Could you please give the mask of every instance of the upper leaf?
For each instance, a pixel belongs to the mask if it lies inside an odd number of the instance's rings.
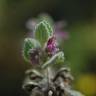
[[[31,38],[26,38],[24,41],[24,42],[23,55],[24,59],[29,62],[30,61],[30,57],[29,53],[30,49],[36,48],[40,47],[40,43],[36,40]]]
[[[42,45],[46,44],[44,43],[47,42],[48,38],[51,36],[52,32],[53,32],[51,27],[49,23],[44,20],[38,24],[37,25],[35,29],[35,37],[41,44]]]
[[[54,22],[51,16],[45,13],[44,14],[40,14],[38,17],[39,21],[40,21],[44,20],[48,22],[53,29],[54,23]]]

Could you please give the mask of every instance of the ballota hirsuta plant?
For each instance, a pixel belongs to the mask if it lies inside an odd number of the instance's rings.
[[[70,68],[69,67],[65,67],[64,53],[60,48],[59,46],[60,44],[57,39],[58,37],[55,33],[53,26],[49,19],[47,18],[42,17],[42,19],[38,20],[38,21],[35,25],[35,27],[33,31],[33,36],[28,38],[25,38],[24,43],[23,50],[22,54],[23,54],[24,59],[32,65],[32,68],[29,69],[25,72],[26,76],[24,81],[22,87],[28,94],[28,95],[33,96],[84,96],[84,95],[77,91],[73,90],[71,86],[73,79],[73,77],[70,72]]]

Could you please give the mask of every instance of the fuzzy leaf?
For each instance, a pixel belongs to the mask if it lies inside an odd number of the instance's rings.
[[[35,37],[38,41],[40,41],[41,45],[44,45],[46,41],[48,40],[49,37],[50,37],[50,34],[52,33],[52,31],[49,31],[52,30],[50,29],[51,27],[50,28],[48,27],[49,26],[49,23],[46,22],[44,19],[42,22],[39,23],[39,24],[37,24],[36,28],[35,28]],[[50,29],[50,30],[49,29]]]
[[[63,52],[57,57],[56,62],[56,64],[60,64],[64,63],[64,53]]]
[[[49,31],[51,37],[53,34],[53,30],[49,22],[44,20],[44,23],[47,27]]]
[[[23,55],[24,59],[29,62],[30,61],[29,58],[29,50],[31,49],[40,47],[40,44],[37,40],[29,38],[26,38],[24,41],[24,42]]]
[[[43,21],[44,20],[49,23],[48,25],[49,27],[48,28],[52,27],[51,30],[52,32],[53,30],[52,29],[54,25],[54,22],[52,18],[51,19],[51,15],[50,17],[49,15],[45,13],[46,14],[40,14],[38,17],[39,21]],[[50,30],[50,29],[49,28],[49,30]]]
[[[63,54],[65,53],[61,52],[63,51],[59,52],[53,56],[46,62],[42,65],[42,68],[45,68],[51,64],[53,64],[53,62],[55,62],[57,58]]]

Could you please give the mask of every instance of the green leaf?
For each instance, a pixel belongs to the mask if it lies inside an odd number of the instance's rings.
[[[54,22],[51,16],[45,13],[46,14],[40,14],[38,17],[39,21],[43,21],[44,20],[48,22],[53,29],[54,23]]]
[[[51,37],[53,34],[53,30],[50,24],[51,23],[47,23],[49,22],[44,20],[44,23],[47,27],[49,31]]]
[[[35,38],[42,44],[40,45],[44,45],[46,41],[47,41],[50,36],[52,32],[51,30],[51,26],[48,24],[50,23],[48,23],[44,20],[38,24],[37,25],[35,29]],[[49,26],[50,26],[50,27],[49,28]]]
[[[60,57],[59,56],[61,57],[62,55],[65,56],[63,54],[65,53],[61,52],[63,51],[59,52],[53,56],[47,61],[42,65],[42,68],[46,68],[48,66],[52,64],[55,64],[53,63],[57,61],[56,60]],[[63,62],[64,62],[64,61],[63,60]]]
[[[30,59],[29,54],[29,50],[31,49],[40,47],[40,43],[36,40],[31,38],[26,38],[24,41],[23,54],[24,59],[28,62],[30,61],[29,57]]]
[[[60,64],[64,63],[64,53],[62,51],[61,55],[60,53],[56,60],[56,64]]]

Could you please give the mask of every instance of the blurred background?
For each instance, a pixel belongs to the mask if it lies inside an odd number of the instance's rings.
[[[31,65],[25,63],[22,57],[22,46],[24,38],[28,36],[28,31],[29,31],[26,27],[26,22],[31,18],[33,18],[42,13],[47,13],[55,20],[53,21],[58,21],[63,20],[67,22],[67,26],[66,31],[68,31],[69,35],[70,38],[65,42],[64,43],[63,48],[65,53],[66,61],[67,59],[70,64],[72,72],[72,73],[75,77],[74,86],[74,88],[80,91],[86,95],[87,96],[96,96],[96,0],[0,0],[0,96],[26,96],[26,95],[22,90],[21,88],[23,79],[24,79],[24,73],[30,66]]]

